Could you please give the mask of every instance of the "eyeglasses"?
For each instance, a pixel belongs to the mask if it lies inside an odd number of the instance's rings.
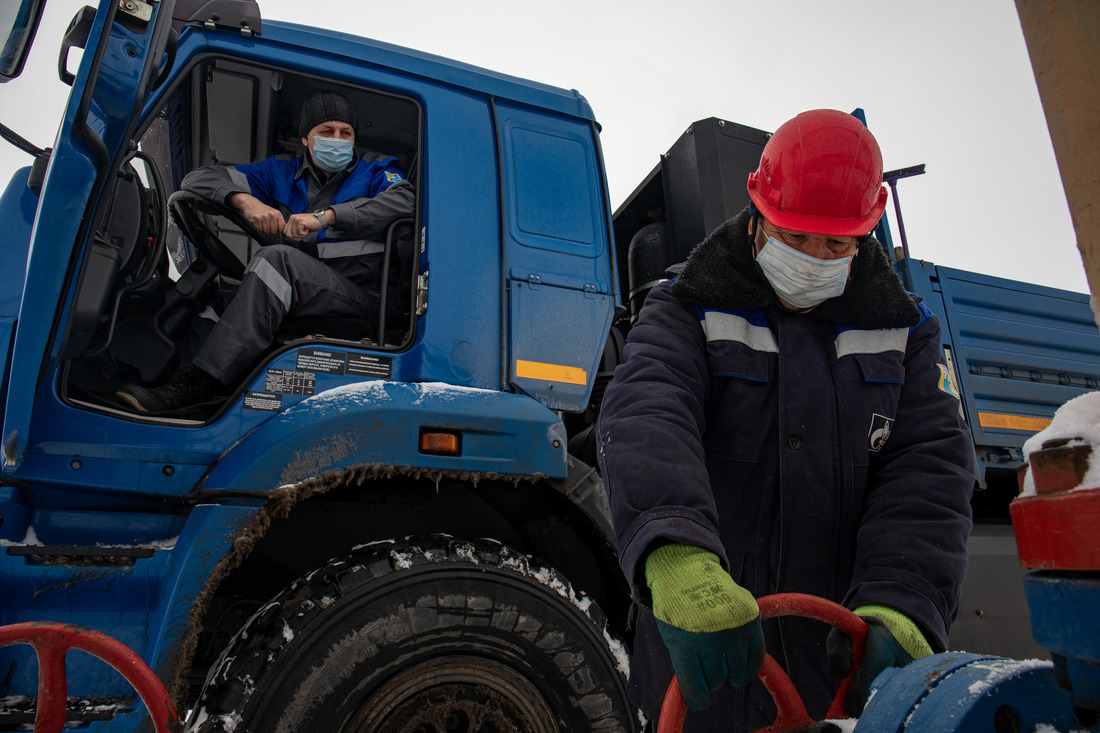
[[[855,254],[858,248],[858,237],[838,237],[797,232],[778,228],[765,220],[761,220],[764,227],[764,233],[797,250],[806,254],[813,254],[805,250],[811,248],[816,249],[815,245],[820,244],[824,246],[834,258],[847,257]]]

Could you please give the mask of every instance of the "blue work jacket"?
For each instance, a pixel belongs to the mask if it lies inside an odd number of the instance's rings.
[[[630,682],[633,701],[655,718],[673,670],[652,619],[643,561],[650,548],[668,541],[712,549],[736,582],[758,597],[779,592],[799,592],[831,599],[850,608],[877,603],[900,610],[917,623],[934,649],[943,650],[957,609],[971,522],[969,499],[975,480],[974,447],[941,356],[939,321],[925,306],[905,292],[874,239],[862,243],[846,293],[806,314],[783,310],[752,259],[747,212],[717,230],[647,298],[603,402],[599,420],[600,464],[608,493],[624,573],[631,582],[638,618]],[[785,667],[816,720],[822,718],[838,682],[829,671],[823,643],[829,628],[816,622],[789,619],[764,624],[769,652]],[[716,692],[709,711],[689,714],[687,731],[753,730],[772,722],[775,708],[757,681],[748,687]]]
[[[397,157],[369,152],[326,180],[314,167],[307,152],[291,155],[277,155],[255,163],[226,166],[206,166],[190,172],[183,180],[182,187],[206,198],[228,204],[228,198],[236,193],[247,193],[280,211],[284,217],[331,208],[337,220],[332,228],[311,234],[295,245],[362,287],[375,287],[380,274],[387,229],[396,221],[413,216],[415,204],[414,187],[405,179]],[[392,258],[391,267],[397,267],[398,259]],[[395,268],[390,274],[396,278],[399,273]]]

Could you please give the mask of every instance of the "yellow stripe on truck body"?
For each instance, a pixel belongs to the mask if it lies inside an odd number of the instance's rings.
[[[521,360],[516,360],[516,377],[580,385],[587,384],[587,371],[581,368],[546,363]]]
[[[983,412],[978,412],[979,422],[983,428],[1004,428],[1039,432],[1051,424],[1051,418],[1031,417],[1017,415]]]

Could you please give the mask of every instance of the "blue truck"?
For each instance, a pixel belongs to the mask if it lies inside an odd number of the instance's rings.
[[[563,413],[585,411],[618,303],[607,192],[594,113],[580,95],[334,31],[267,22],[254,2],[107,0],[76,15],[62,43],[60,73],[73,89],[52,151],[33,150],[34,165],[18,172],[2,196],[3,470],[0,491],[0,625],[42,619],[101,630],[133,649],[157,674],[199,730],[360,730],[634,730],[639,724],[624,695],[626,597],[598,475],[568,455]],[[186,361],[186,330],[212,297],[233,286],[252,242],[242,228],[177,191],[183,176],[198,165],[246,162],[301,149],[296,116],[305,97],[318,86],[341,92],[363,112],[359,144],[397,156],[417,192],[416,215],[391,229],[384,250],[400,275],[382,291],[403,301],[400,318],[294,323],[206,417],[150,416],[126,410],[111,395],[124,380],[155,384]],[[69,659],[69,720],[93,730],[141,730],[147,714],[121,676],[94,658],[74,652]],[[31,722],[38,670],[31,648],[19,644],[0,649],[0,731]],[[23,1],[8,27],[31,27],[41,4]],[[78,70],[68,71],[65,61],[72,47],[84,48]]]
[[[765,134],[721,120],[698,121],[615,214],[611,211],[595,117],[582,95],[338,32],[264,20],[251,0],[106,0],[77,14],[62,41],[58,76],[73,88],[52,149],[41,150],[3,126],[3,136],[33,156],[0,197],[5,236],[0,244],[0,343],[6,356],[0,396],[4,409],[0,482],[0,625],[52,620],[97,629],[125,643],[153,669],[194,731],[637,730],[644,725],[625,698],[630,604],[592,451],[592,426],[640,298],[668,265],[738,208]],[[398,156],[417,192],[416,213],[387,232],[384,293],[402,303],[398,318],[322,319],[285,323],[279,339],[206,414],[149,416],[121,406],[112,395],[127,380],[156,385],[188,361],[188,330],[209,301],[233,289],[258,238],[237,215],[179,192],[182,177],[200,165],[241,163],[301,149],[296,116],[304,98],[318,86],[341,92],[369,119],[356,142]],[[1041,421],[1070,396],[1096,386],[1100,341],[1082,296],[951,271],[906,258],[897,262],[903,278],[938,309],[984,469],[979,496],[996,495],[987,512],[1001,531],[1021,444],[1039,424],[1004,422],[1006,415]],[[150,725],[145,709],[120,674],[89,656],[68,658],[68,723],[93,731],[138,731]],[[39,663],[26,646],[0,647],[0,732],[32,722]],[[43,0],[21,0],[0,12],[0,28],[9,28],[0,77],[15,77]],[[740,133],[736,162],[693,151],[681,172],[676,149]],[[66,62],[72,47],[85,49],[75,72]]]

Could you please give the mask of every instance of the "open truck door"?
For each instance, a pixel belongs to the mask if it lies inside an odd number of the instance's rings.
[[[7,367],[7,392],[3,429],[3,464],[5,474],[19,465],[26,447],[27,430],[36,393],[50,387],[42,381],[49,363],[87,345],[110,292],[99,292],[98,284],[112,282],[111,275],[132,256],[111,232],[126,225],[134,178],[130,162],[134,127],[148,95],[164,78],[172,62],[175,33],[170,25],[175,0],[118,2],[103,0],[96,10],[85,6],[72,21],[61,46],[58,70],[61,80],[73,87],[38,193],[37,214],[32,215],[24,205],[19,209],[30,233],[28,241],[5,242],[2,246],[24,248],[26,268],[17,320],[11,323],[13,345]],[[0,16],[0,31],[9,30],[3,52],[3,72],[9,79],[18,74],[31,43],[44,0],[22,0],[10,21]],[[76,73],[67,70],[69,51],[76,46],[85,50]],[[50,242],[49,256],[35,256],[35,242]],[[56,298],[57,293],[68,292],[75,279],[73,297]],[[4,277],[5,281],[23,274],[18,267]]]

